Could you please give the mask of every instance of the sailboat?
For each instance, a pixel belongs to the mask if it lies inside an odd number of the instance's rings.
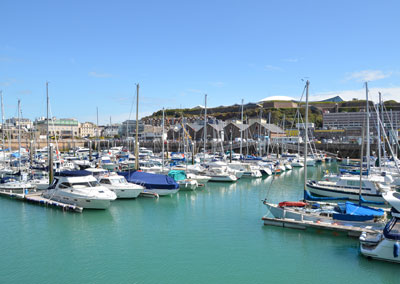
[[[362,197],[368,201],[385,203],[381,193],[392,190],[391,185],[394,179],[389,175],[383,174],[385,175],[371,175],[358,178],[357,176],[351,175],[338,177],[338,180],[328,181],[307,181],[306,185],[311,193],[322,196],[355,200],[359,200],[359,187],[361,190]],[[370,157],[369,118],[368,87],[366,82],[366,100],[367,102],[366,107],[367,111],[366,114],[366,131],[367,139],[366,144],[367,174],[370,170]],[[360,162],[361,170],[360,168],[360,173],[362,173],[362,162]],[[363,155],[361,155],[360,161],[363,161]],[[362,143],[363,148],[364,143]]]
[[[18,160],[18,174],[12,178],[2,179],[3,183],[0,183],[0,191],[12,193],[21,193],[24,195],[30,192],[36,191],[36,186],[32,184],[26,180],[28,174],[22,173],[21,169],[22,163],[21,154],[22,156],[21,149],[21,124],[19,123],[20,119],[20,100],[18,100],[18,152],[16,153]]]
[[[264,204],[275,219],[290,219],[303,222],[322,222],[327,224],[374,228],[378,229],[383,228],[386,219],[385,212],[381,209],[377,209],[359,205],[349,202],[334,204],[330,203],[310,202],[300,201],[296,202],[286,201],[276,204],[270,203],[264,200]],[[306,133],[305,137],[307,142],[308,107],[308,98],[309,80],[306,83],[306,120],[305,127]],[[306,192],[307,176],[307,167],[304,167],[304,192]],[[307,143],[305,145],[305,164],[307,164]],[[269,220],[264,218],[264,223],[268,224]],[[361,191],[359,186],[358,196],[360,195]]]

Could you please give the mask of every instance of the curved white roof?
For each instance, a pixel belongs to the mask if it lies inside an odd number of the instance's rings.
[[[267,97],[261,100],[260,101],[260,102],[271,101],[294,101],[295,99],[291,97],[285,96],[269,96],[271,97]]]

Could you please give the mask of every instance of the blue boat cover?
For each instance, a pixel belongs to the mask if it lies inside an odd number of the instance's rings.
[[[87,176],[92,175],[92,173],[88,171],[82,170],[78,170],[74,171],[65,171],[57,172],[56,171],[55,176],[74,177],[83,176]]]
[[[342,209],[338,213],[334,213],[333,215],[333,219],[339,220],[350,221],[363,221],[372,220],[374,217],[379,216],[383,216],[384,214],[384,210],[382,209],[377,209],[365,206],[360,206],[351,202],[346,201],[346,202],[347,203],[338,205]],[[343,211],[343,206],[344,204],[345,212],[343,212]]]
[[[124,176],[127,180],[129,182],[141,185],[148,189],[166,189],[170,190],[177,189],[179,188],[178,182],[177,184],[174,179],[168,176],[159,174],[148,173],[137,171],[132,172],[120,172],[117,174]]]
[[[387,223],[383,231],[385,238],[395,240],[400,240],[400,223],[398,218],[394,217]]]
[[[181,170],[171,170],[168,174],[168,176],[173,178],[175,181],[179,181],[184,180],[187,178],[185,171]]]

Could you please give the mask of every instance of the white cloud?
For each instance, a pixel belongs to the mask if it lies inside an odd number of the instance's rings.
[[[5,81],[0,82],[0,86],[7,87],[17,82],[18,81],[14,78],[8,78],[4,80]]]
[[[191,93],[202,94],[203,92],[203,91],[196,89],[189,89],[185,91]]]
[[[354,90],[345,90],[333,92],[328,92],[313,94],[309,97],[311,101],[317,101],[326,99],[331,98],[335,96],[339,96],[346,101],[351,100],[354,98],[362,100],[366,100],[366,95],[365,88]],[[396,87],[384,88],[375,87],[373,88],[369,88],[369,100],[376,102],[380,101],[379,100],[379,91],[382,95],[382,100],[386,101],[389,100],[393,100],[400,101],[400,87]]]
[[[271,65],[265,65],[264,68],[265,70],[272,71],[282,71],[284,70],[280,67]]]
[[[292,63],[296,63],[301,59],[297,58],[286,58],[281,61]]]
[[[100,73],[93,71],[92,71],[88,73],[89,76],[99,78],[107,78],[112,77],[112,74],[106,73]]]
[[[223,82],[218,81],[216,82],[209,82],[210,85],[214,87],[222,87],[226,84]]]
[[[386,78],[391,76],[393,72],[386,72],[386,73],[380,70],[363,70],[361,71],[357,71],[349,74],[346,78],[346,80],[354,80],[362,82],[369,81],[374,81]]]

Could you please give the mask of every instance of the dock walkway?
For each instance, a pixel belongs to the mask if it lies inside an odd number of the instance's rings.
[[[261,219],[264,221],[264,225],[268,225],[282,227],[300,229],[304,230],[308,228],[311,228],[325,230],[329,230],[337,232],[342,232],[347,233],[348,236],[353,237],[359,237],[362,232],[373,233],[378,233],[379,231],[369,226],[364,227],[346,226],[341,225],[333,223],[316,222],[308,221],[298,221],[293,219],[283,218],[273,218],[265,216]]]
[[[56,207],[61,209],[65,211],[70,211],[77,212],[81,213],[83,210],[83,208],[78,206],[64,203],[53,200],[46,198],[43,197],[40,192],[37,192],[25,194],[19,193],[15,193],[8,191],[0,191],[0,195],[15,199],[32,203],[40,205]]]

